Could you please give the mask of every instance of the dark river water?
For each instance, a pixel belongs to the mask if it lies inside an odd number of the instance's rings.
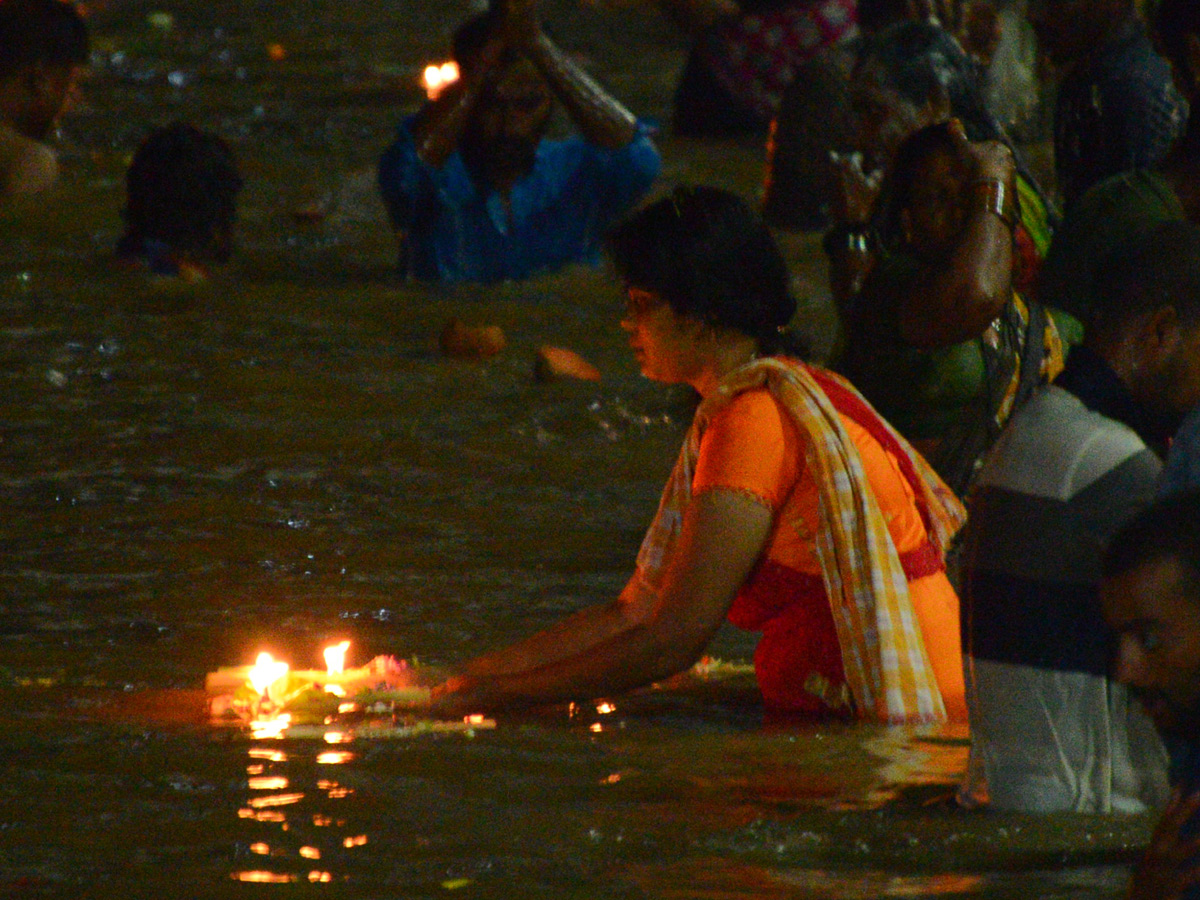
[[[0,210],[0,897],[194,897],[1103,898],[1120,895],[1128,862],[1149,831],[1145,818],[1003,816],[957,812],[948,800],[966,757],[963,732],[768,723],[743,683],[617,697],[610,713],[589,707],[500,720],[494,732],[341,743],[256,740],[203,719],[204,674],[269,648],[306,666],[331,638],[351,638],[358,662],[383,651],[444,666],[611,596],[622,586],[691,412],[687,394],[640,380],[616,325],[621,301],[604,271],[581,270],[487,290],[401,284],[372,169],[400,116],[419,102],[419,69],[444,57],[449,30],[470,8],[457,0],[138,2],[90,3],[95,55],[81,106],[63,123],[63,184],[39,199]],[[148,127],[185,117],[228,138],[245,174],[238,259],[204,286],[165,284],[111,268],[125,166]],[[684,41],[654,12],[607,12],[563,0],[545,6],[558,39],[641,115],[665,121]],[[763,152],[754,141],[707,144],[666,139],[664,183],[710,180],[756,196]],[[828,345],[827,288],[813,237],[786,237],[805,323],[819,349]],[[435,338],[450,317],[506,329],[508,350],[483,364],[445,360]],[[534,350],[546,342],[576,349],[603,371],[601,383],[534,381]],[[720,634],[714,653],[746,662],[753,641],[733,632]],[[293,213],[316,205],[324,218],[304,222]]]

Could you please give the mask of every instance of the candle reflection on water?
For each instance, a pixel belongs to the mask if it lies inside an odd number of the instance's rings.
[[[348,865],[348,855],[371,843],[371,834],[353,823],[352,807],[343,806],[355,792],[355,788],[329,777],[328,766],[352,763],[358,756],[346,750],[325,750],[320,743],[301,743],[286,752],[258,743],[247,748],[247,788],[249,794],[237,816],[252,833],[243,850],[253,856],[256,862],[249,868],[230,873],[232,880],[255,883],[330,883],[346,879],[350,875],[338,867]],[[326,868],[311,871],[300,864],[321,859]]]

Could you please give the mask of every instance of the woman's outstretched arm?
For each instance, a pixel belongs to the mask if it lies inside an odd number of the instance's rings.
[[[468,663],[462,673],[435,690],[434,707],[450,713],[525,706],[612,694],[635,688],[683,671],[701,655],[763,551],[772,527],[772,512],[758,501],[735,491],[715,489],[701,494],[689,504],[673,558],[666,572],[661,592],[652,601],[639,596],[635,578],[616,602],[589,608],[523,641]]]

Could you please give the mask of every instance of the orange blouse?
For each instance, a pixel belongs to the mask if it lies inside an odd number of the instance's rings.
[[[732,606],[728,617],[736,625],[764,632],[755,653],[756,673],[766,702],[773,707],[804,712],[850,712],[840,650],[814,544],[819,521],[817,484],[807,473],[802,435],[766,389],[743,391],[713,418],[703,435],[692,485],[694,495],[716,488],[742,492],[768,507],[778,517],[763,556]],[[854,444],[909,579],[909,591],[929,658],[951,720],[965,720],[958,599],[944,572],[940,555],[934,554],[911,487],[895,459],[863,426],[842,414],[841,419]],[[778,527],[781,513],[791,517],[794,527]]]

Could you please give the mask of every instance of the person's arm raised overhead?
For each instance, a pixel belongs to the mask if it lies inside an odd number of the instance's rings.
[[[630,111],[608,93],[561,50],[543,31],[537,17],[535,0],[503,0],[500,30],[509,46],[525,55],[536,67],[583,135],[591,144],[610,149],[618,149],[627,145],[636,135],[636,119]]]
[[[909,344],[920,347],[948,346],[979,336],[1002,311],[1012,296],[1013,234],[1017,224],[1015,164],[1011,150],[1000,142],[970,143],[959,125],[954,132],[962,150],[975,168],[961,236],[947,264],[931,268],[899,302],[899,324],[902,337]]]

